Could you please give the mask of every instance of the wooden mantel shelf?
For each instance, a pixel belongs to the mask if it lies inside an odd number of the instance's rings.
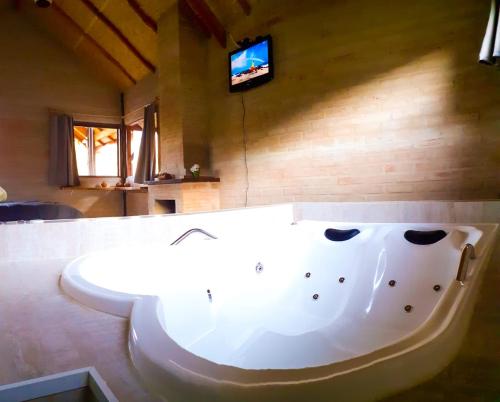
[[[186,176],[187,177],[176,179],[161,180],[153,181],[148,181],[145,183],[151,186],[152,185],[161,185],[170,184],[191,183],[197,183],[216,182],[220,182],[220,178],[205,176],[201,176],[197,178]]]
[[[96,191],[116,191],[130,193],[148,193],[148,187],[117,187],[113,186],[107,187],[94,187],[72,186],[63,186],[59,188],[62,190],[68,190],[72,191],[73,190]]]

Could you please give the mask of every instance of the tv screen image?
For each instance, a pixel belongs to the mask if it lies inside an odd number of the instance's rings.
[[[272,56],[271,39],[269,36],[244,48],[236,50],[230,53],[230,90],[234,91],[247,89],[268,81],[272,78],[273,74],[272,67]]]

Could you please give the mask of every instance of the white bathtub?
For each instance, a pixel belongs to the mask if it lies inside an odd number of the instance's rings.
[[[493,245],[497,225],[458,226],[435,224],[359,224],[301,221],[294,225],[268,230],[258,236],[205,241],[195,235],[177,246],[151,245],[130,249],[112,250],[82,257],[69,264],[62,275],[61,284],[66,292],[85,305],[131,319],[129,348],[132,359],[140,374],[155,392],[173,401],[367,401],[377,399],[426,380],[444,368],[453,358],[465,333],[477,291]],[[411,244],[405,237],[406,230],[444,230],[446,236],[432,245]],[[467,242],[475,248],[476,259],[470,261],[466,278],[462,283],[456,280],[462,249]],[[324,236],[328,228],[359,230],[359,234],[345,241],[331,241]]]

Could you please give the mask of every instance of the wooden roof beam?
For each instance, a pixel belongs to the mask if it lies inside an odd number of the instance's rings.
[[[87,136],[86,129],[85,131],[82,127],[76,126],[74,126],[74,134],[80,142],[83,142],[87,137]]]
[[[148,60],[141,53],[130,41],[123,33],[109,18],[105,16],[91,0],[81,0],[82,3],[100,20],[114,33],[115,33],[126,47],[141,61],[144,66],[152,72],[156,72],[156,67]]]
[[[101,129],[101,130],[94,134],[94,139],[97,141],[99,141],[107,137],[116,137],[116,129]]]
[[[102,53],[104,57],[114,65],[134,84],[136,84],[136,80],[132,76],[116,59],[93,38],[88,34],[63,10],[54,2],[51,7],[56,12],[62,17],[76,30],[86,39],[90,42]]]
[[[181,12],[191,23],[197,27],[202,34],[208,38],[211,38],[211,33],[206,26],[198,16],[198,15],[194,13],[190,6],[189,6],[185,0],[179,0],[179,8]]]
[[[156,21],[149,15],[147,13],[142,7],[137,0],[127,0],[127,1],[129,5],[142,20],[144,23],[156,33],[158,31],[158,27]]]
[[[240,6],[245,14],[245,15],[249,16],[251,13],[251,7],[248,1],[246,0],[238,0],[238,2]]]
[[[226,39],[227,37],[225,28],[216,16],[209,7],[204,0],[185,0],[187,4],[205,27],[210,33],[212,33],[222,47],[226,49]]]
[[[14,10],[19,11],[21,10],[21,0],[12,0],[12,5]]]

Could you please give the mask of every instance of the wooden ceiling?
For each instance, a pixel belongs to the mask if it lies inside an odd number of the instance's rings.
[[[115,144],[117,141],[117,136],[118,132],[117,129],[111,128],[99,128],[93,127],[93,132],[95,144],[94,146],[96,150],[108,144]],[[88,139],[87,127],[78,126],[74,126],[74,135],[77,140],[82,143]]]
[[[235,20],[251,13],[251,5],[249,0],[54,0],[50,8],[42,9],[35,6],[33,0],[12,0],[13,6],[21,13],[27,16],[36,24],[51,34],[70,49],[100,75],[106,78],[122,89],[129,87],[149,74],[155,72],[158,62],[157,45],[158,41],[157,22],[162,12],[178,1],[186,17],[203,32],[225,48],[226,42],[226,30]]]

